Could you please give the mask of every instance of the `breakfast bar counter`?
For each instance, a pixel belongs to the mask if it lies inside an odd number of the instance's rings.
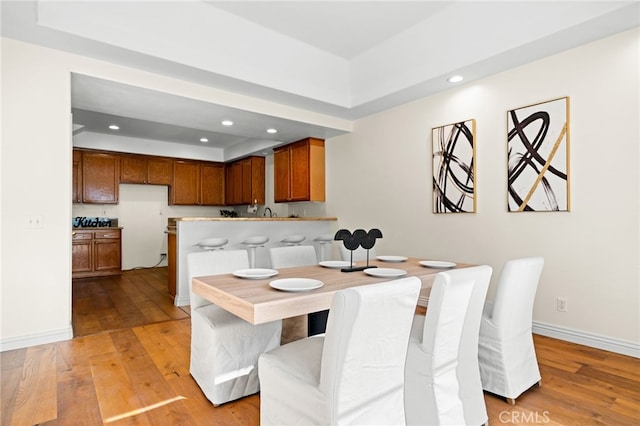
[[[320,258],[320,251],[322,247],[313,240],[321,234],[334,234],[337,230],[337,219],[332,217],[176,217],[168,219],[167,232],[169,236],[168,259],[170,267],[173,261],[174,266],[169,268],[169,292],[174,298],[174,305],[179,306],[189,305],[189,288],[187,268],[187,254],[203,250],[197,244],[204,239],[213,238],[220,238],[227,239],[228,243],[224,246],[224,250],[247,249],[242,243],[245,239],[254,236],[266,236],[270,240],[261,247],[257,247],[255,254],[255,268],[271,268],[268,247],[282,246],[281,240],[287,235],[302,235],[306,238],[300,245],[313,245]]]

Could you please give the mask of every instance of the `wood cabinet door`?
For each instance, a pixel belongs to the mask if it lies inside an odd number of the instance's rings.
[[[250,202],[261,205],[265,204],[265,157],[253,157],[250,159],[251,169],[251,191]]]
[[[225,169],[223,164],[202,163],[201,166],[201,204],[209,206],[222,206],[225,202],[224,196],[225,174]]]
[[[168,276],[168,292],[171,297],[175,298],[177,286],[177,247],[176,236],[175,231],[167,233],[168,243],[167,242],[168,259],[168,268],[167,272]]]
[[[175,205],[200,205],[200,164],[196,162],[177,160],[173,161],[173,173],[170,191],[170,204]]]
[[[274,151],[274,202],[286,202],[290,200],[290,181],[289,177],[290,171],[290,151],[287,147],[283,149]]]
[[[308,201],[310,198],[310,174],[309,151],[309,144],[304,142],[293,144],[290,148],[290,201]]]
[[[240,168],[242,183],[242,193],[241,204],[251,205],[254,204],[254,200],[252,190],[252,162],[251,158],[249,158],[240,162]]]
[[[72,244],[72,273],[85,272],[89,272],[93,271],[93,240],[91,239],[86,240],[74,241]]]
[[[235,205],[235,183],[233,175],[233,164],[225,164],[225,205]]]
[[[147,179],[145,183],[159,185],[171,185],[172,169],[172,160],[168,158],[154,157],[147,157]]]
[[[72,203],[82,203],[82,151],[73,150],[73,156],[72,179],[73,179],[72,186]]]
[[[88,152],[84,151],[82,157],[82,188],[83,186],[82,198],[84,203],[113,204],[117,204],[118,200],[119,180],[119,156],[112,154]]]
[[[94,254],[95,258],[94,263],[94,267],[95,271],[116,270],[121,271],[121,240],[119,239],[94,239]]]
[[[147,161],[144,156],[120,155],[120,182],[125,183],[142,184],[147,183]]]

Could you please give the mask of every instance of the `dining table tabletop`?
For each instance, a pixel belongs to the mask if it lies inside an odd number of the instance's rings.
[[[388,256],[393,262],[371,259],[368,264],[378,269],[343,272],[341,268],[317,265],[286,268],[264,271],[275,275],[259,279],[243,277],[244,274],[225,274],[209,276],[193,277],[192,289],[195,293],[239,317],[253,324],[258,324],[317,312],[329,309],[335,292],[346,288],[383,282],[398,278],[415,276],[421,279],[422,287],[419,300],[426,301],[436,275],[440,272],[453,269],[474,266],[470,264],[434,261],[423,259]],[[301,279],[306,282],[316,281],[320,287],[302,291],[284,291],[273,287],[280,283],[291,281],[285,279]],[[358,261],[354,266],[362,267],[366,265],[366,261]],[[338,262],[325,262],[324,264],[337,265]],[[422,264],[436,265],[426,267]]]

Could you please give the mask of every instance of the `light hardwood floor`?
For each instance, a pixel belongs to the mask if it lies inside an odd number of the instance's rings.
[[[166,293],[166,268],[125,272],[121,278],[104,278],[74,283],[74,328],[83,335],[68,341],[3,352],[0,356],[1,368],[1,406],[0,421],[2,425],[201,425],[259,425],[259,396],[255,395],[215,408],[208,402],[189,374],[190,321],[187,309],[174,308]],[[540,336],[534,336],[543,385],[532,389],[519,398],[515,407],[492,395],[485,395],[490,424],[599,425],[640,425],[640,360],[633,358]]]

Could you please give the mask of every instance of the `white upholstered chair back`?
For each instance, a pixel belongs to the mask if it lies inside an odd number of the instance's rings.
[[[194,309],[211,303],[206,300],[192,291],[192,279],[195,277],[230,273],[236,270],[249,268],[248,254],[246,250],[220,250],[218,251],[208,251],[196,252],[188,254],[187,259],[188,275],[190,294],[190,308]]]
[[[404,424],[403,407],[403,384],[405,358],[412,320],[422,282],[416,276],[403,279],[379,284],[351,288],[337,292],[333,298],[328,321],[322,356],[320,383],[320,389],[327,399],[329,424]]]
[[[543,257],[531,257],[510,260],[506,262],[500,276],[490,314],[488,316],[503,337],[509,337],[531,329],[534,300],[544,263]]]
[[[311,266],[317,264],[317,258],[315,248],[310,245],[296,245],[292,246],[274,247],[269,248],[269,251],[272,268],[276,269],[300,266]]]
[[[477,352],[477,335],[482,309],[492,270],[488,265],[442,272],[437,274],[430,294],[426,317],[415,319],[410,341],[406,363],[405,384],[405,400],[406,420],[408,425],[471,424],[481,424],[487,420],[478,369]],[[471,356],[462,352],[472,350]]]
[[[305,425],[404,425],[403,390],[404,368],[411,325],[422,281],[417,276],[370,285],[350,288],[336,292],[333,296],[326,333],[295,341],[263,354],[259,359],[260,392],[260,417],[262,426]]]

